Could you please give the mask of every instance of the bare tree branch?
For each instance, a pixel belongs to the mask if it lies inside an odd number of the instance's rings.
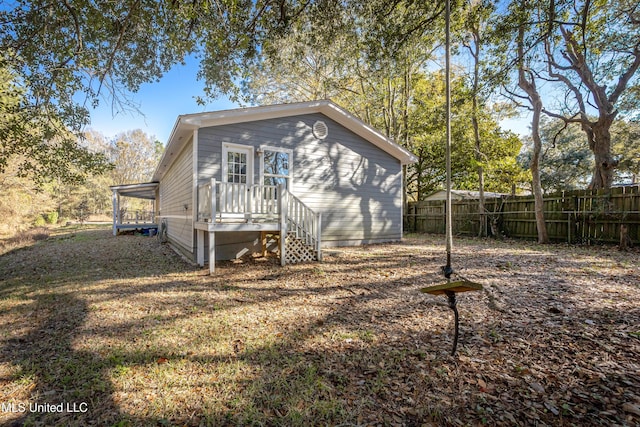
[[[634,58],[633,62],[625,72],[621,75],[615,88],[609,97],[609,102],[614,105],[626,88],[629,82],[636,72],[640,67],[640,41],[634,48],[633,54]]]

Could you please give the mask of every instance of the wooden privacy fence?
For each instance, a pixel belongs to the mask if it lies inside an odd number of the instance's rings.
[[[563,192],[545,196],[544,201],[545,220],[549,237],[552,241],[563,241],[571,243],[620,243],[622,229],[628,237],[628,242],[635,245],[640,244],[640,186],[614,187],[610,192],[585,190]],[[529,239],[537,239],[537,233],[533,195],[527,196],[504,196],[500,198],[487,199],[485,203],[485,220],[490,234]],[[404,220],[405,231],[412,232],[445,233],[445,201],[432,201],[410,202]],[[453,230],[457,235],[478,235],[480,222],[478,200],[459,200],[452,202]]]

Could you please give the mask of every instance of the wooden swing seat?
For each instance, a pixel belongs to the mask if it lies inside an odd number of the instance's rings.
[[[482,290],[482,285],[478,283],[473,282],[466,280],[458,280],[439,285],[431,286],[423,288],[420,291],[423,293],[427,293],[433,295],[441,295],[451,293],[457,293],[471,291]]]

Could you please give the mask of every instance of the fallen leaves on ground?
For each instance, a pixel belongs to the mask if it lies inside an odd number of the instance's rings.
[[[87,413],[32,413],[0,412],[0,423],[19,422],[66,425],[227,425],[250,424],[281,425],[639,425],[640,421],[640,274],[638,251],[624,252],[605,246],[536,245],[528,242],[456,238],[453,263],[457,273],[484,286],[482,291],[459,294],[460,340],[456,356],[450,356],[454,323],[445,298],[421,294],[418,289],[443,282],[439,272],[445,258],[441,236],[410,236],[401,243],[325,250],[325,262],[280,267],[273,258],[251,258],[217,265],[215,276],[187,264],[168,247],[151,238],[136,236],[111,237],[105,229],[53,233],[47,240],[0,256],[0,403],[89,402]]]

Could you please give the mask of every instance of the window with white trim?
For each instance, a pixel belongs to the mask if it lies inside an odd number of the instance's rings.
[[[227,183],[247,183],[247,153],[242,153],[228,151],[227,156]]]
[[[227,183],[248,184],[253,184],[253,147],[233,144],[228,144],[224,143],[222,153],[222,181]]]
[[[264,185],[271,185],[276,186],[282,184],[289,190],[291,187],[291,183],[293,160],[293,151],[288,149],[273,147],[261,147],[263,152],[262,159],[262,167],[261,167]]]

